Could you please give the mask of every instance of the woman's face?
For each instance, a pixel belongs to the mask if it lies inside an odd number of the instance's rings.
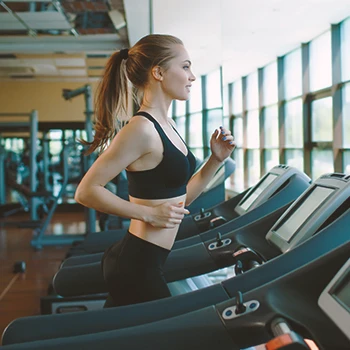
[[[183,45],[174,45],[174,49],[175,57],[168,62],[168,68],[162,72],[162,87],[164,92],[172,99],[181,100],[185,100],[189,99],[192,83],[196,78],[193,74],[191,70],[191,63],[188,52],[186,50]]]

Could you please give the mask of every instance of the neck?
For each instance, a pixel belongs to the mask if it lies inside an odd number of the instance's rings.
[[[155,92],[151,90],[146,90],[144,93],[143,99],[141,104],[140,109],[149,113],[159,121],[167,121],[168,117],[168,111],[172,100],[163,94],[158,92],[160,91]]]

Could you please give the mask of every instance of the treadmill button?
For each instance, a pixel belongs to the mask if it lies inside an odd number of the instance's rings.
[[[256,303],[252,302],[249,306],[249,308],[253,309],[258,305]]]
[[[237,305],[234,305],[225,309],[222,313],[222,316],[224,320],[228,320],[243,316],[247,314],[248,313],[253,312],[258,309],[260,305],[259,301],[255,300],[251,300],[249,301],[244,303],[244,307],[245,307],[244,311],[240,310],[239,309],[237,313]]]

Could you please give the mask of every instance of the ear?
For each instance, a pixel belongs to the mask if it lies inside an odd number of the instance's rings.
[[[155,66],[153,67],[151,72],[154,79],[158,81],[162,81],[163,80],[163,76],[161,67],[159,66]]]

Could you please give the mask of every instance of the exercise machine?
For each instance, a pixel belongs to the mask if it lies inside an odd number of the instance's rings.
[[[29,323],[28,317],[26,324],[31,328],[32,334],[24,327],[26,323],[17,322],[17,330],[13,322],[6,330],[3,338],[4,350],[25,349],[75,349],[80,347],[86,349],[112,349],[116,347],[132,349],[138,349],[146,344],[153,349],[189,349],[198,348],[210,350],[214,348],[227,349],[240,349],[263,344],[267,350],[278,349],[309,349],[305,339],[310,339],[322,350],[348,349],[350,345],[349,323],[350,319],[349,301],[350,289],[349,281],[350,271],[350,261],[349,256],[350,242],[348,238],[337,246],[333,246],[322,254],[314,255],[308,260],[268,282],[251,289],[237,288],[234,295],[223,297],[221,301],[216,301],[206,306],[201,305],[198,309],[162,318],[157,314],[161,303],[164,309],[165,299],[149,303],[148,314],[142,304],[94,312],[93,329],[84,324],[84,331],[77,319],[86,316],[84,312],[68,315],[38,316],[49,321],[55,319],[58,323],[56,328],[43,323],[44,330],[38,327],[34,317],[29,318],[35,323]],[[108,330],[104,328],[107,319],[119,312],[119,317],[113,319]],[[301,253],[305,253],[302,248],[307,242],[286,253],[284,257],[299,249]],[[74,326],[69,327],[65,322],[70,318],[75,320]],[[33,336],[33,330],[40,332],[42,337]],[[349,224],[349,210],[346,221],[342,224]],[[25,330],[25,337],[20,332],[21,328]],[[342,215],[340,220],[346,216]]]
[[[287,205],[246,226],[223,235],[220,239],[209,240],[184,249],[175,250],[171,252],[164,266],[164,274],[168,283],[183,280],[211,272],[224,267],[235,266],[236,275],[242,274],[254,268],[263,266],[267,262],[284,253],[312,237],[320,230],[349,209],[350,177],[343,174],[325,174],[300,195],[293,205]],[[92,298],[93,294],[100,294],[101,305],[106,295],[101,295],[107,291],[99,262],[90,264],[66,267],[59,270],[56,274],[53,282],[57,294],[67,298],[61,299],[47,297],[46,301],[54,303],[65,303],[70,302],[78,306],[80,296]],[[290,221],[294,226],[294,231],[287,248],[282,241],[276,243],[276,237],[279,237],[285,228],[281,223],[286,217],[290,217]],[[323,188],[332,189],[332,192],[322,192]],[[88,310],[87,304],[82,301],[83,309]],[[307,212],[307,216],[301,217],[300,212]],[[65,312],[63,307],[59,312]],[[320,188],[323,196],[319,195]]]

